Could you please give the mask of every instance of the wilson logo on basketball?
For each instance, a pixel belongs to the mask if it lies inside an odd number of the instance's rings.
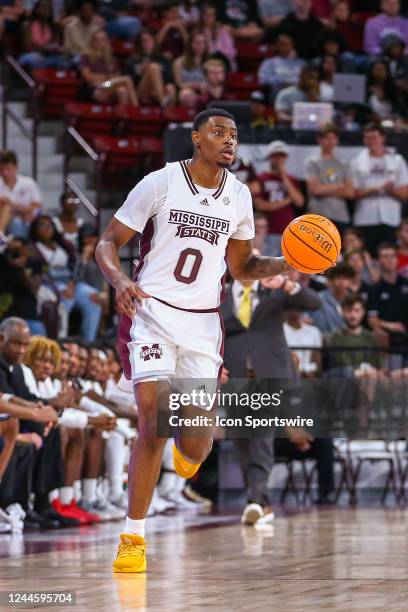
[[[323,251],[329,253],[332,247],[331,242],[326,239],[323,235],[309,227],[301,223],[299,225],[299,230],[307,234],[311,235],[312,241],[320,246]]]
[[[153,344],[151,347],[145,346],[142,347],[140,353],[139,352],[140,359],[147,361],[153,358],[154,359],[159,359],[163,356],[163,351],[159,344]]]

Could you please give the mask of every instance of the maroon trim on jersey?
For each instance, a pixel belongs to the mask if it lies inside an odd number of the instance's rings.
[[[194,313],[208,313],[219,312],[219,307],[214,308],[210,309],[191,309],[178,307],[167,302],[154,296],[152,296],[153,298],[169,307],[182,311]]]
[[[213,198],[216,199],[220,196],[225,186],[227,177],[227,173],[225,169],[223,170],[223,174],[221,180],[221,181],[217,190],[213,195]]]
[[[140,244],[140,260],[134,274],[134,282],[136,282],[139,275],[143,267],[145,258],[151,249],[151,244],[154,233],[154,225],[153,220],[151,217],[146,224],[141,237]]]
[[[223,319],[220,312],[218,311],[219,318],[222,336],[222,339],[220,349],[220,355],[223,361],[224,352],[225,338],[225,329]],[[221,375],[222,373],[223,363],[222,363],[219,369],[218,374],[218,381],[220,384]]]
[[[185,178],[188,185],[193,194],[196,195],[199,193],[194,183],[190,174],[187,166],[186,161],[181,161],[180,164],[181,167]]]
[[[121,360],[124,375],[127,380],[131,380],[131,366],[129,357],[129,353],[128,344],[131,340],[130,332],[132,324],[132,319],[126,315],[121,315],[118,331],[117,338],[116,347]]]

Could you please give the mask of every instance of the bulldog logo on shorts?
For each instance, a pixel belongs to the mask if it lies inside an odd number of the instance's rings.
[[[144,360],[145,361],[147,361],[153,358],[155,359],[159,359],[163,356],[163,351],[159,344],[153,344],[151,347],[147,346],[143,346],[139,354],[140,358]]]

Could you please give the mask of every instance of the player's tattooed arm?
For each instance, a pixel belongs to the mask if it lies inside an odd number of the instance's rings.
[[[97,262],[107,282],[115,289],[116,295],[116,305],[119,313],[132,317],[136,311],[135,302],[141,304],[143,298],[151,297],[127,277],[127,276],[122,270],[119,255],[120,248],[129,242],[134,236],[136,232],[120,222],[117,219],[113,218],[104,232],[100,239],[96,249],[95,256]]]
[[[233,278],[237,280],[256,280],[288,272],[293,269],[283,257],[265,257],[254,254],[252,240],[242,240],[230,239],[228,243],[227,256],[227,261],[229,270]]]

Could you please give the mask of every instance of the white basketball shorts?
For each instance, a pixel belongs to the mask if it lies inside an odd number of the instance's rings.
[[[139,382],[164,378],[181,380],[194,379],[205,379],[217,381],[221,372],[224,337],[222,320],[219,312],[195,312],[181,310],[163,303],[154,298],[145,298],[141,306],[137,306],[137,313],[133,318],[123,317],[119,328],[118,345],[126,378],[131,380],[133,385]]]

